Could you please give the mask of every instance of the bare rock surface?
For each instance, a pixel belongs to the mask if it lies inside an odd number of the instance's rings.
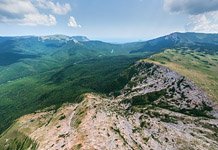
[[[142,62],[139,62],[133,66],[136,71],[134,75],[127,85],[121,90],[120,95],[114,98],[92,93],[85,94],[82,102],[78,104],[65,104],[57,110],[43,111],[21,117],[16,122],[9,130],[17,130],[28,136],[38,144],[38,150],[74,150],[78,149],[85,150],[127,150],[131,149],[154,150],[175,150],[194,149],[214,150],[218,149],[218,126],[217,111],[213,102],[207,96],[204,92],[184,77],[164,67]],[[7,139],[6,143],[11,140]]]

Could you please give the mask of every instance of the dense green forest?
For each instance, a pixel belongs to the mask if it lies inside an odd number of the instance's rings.
[[[123,44],[112,44],[99,41],[93,41],[89,40],[85,37],[69,37],[60,35],[48,36],[45,38],[31,36],[27,37],[0,37],[0,116],[0,133],[12,124],[15,119],[21,116],[52,105],[58,107],[67,102],[76,103],[80,101],[80,95],[87,92],[93,92],[105,94],[116,93],[125,85],[134,73],[130,66],[134,64],[138,60],[149,57],[154,54],[162,52],[166,49],[172,48],[177,49],[183,48],[185,50],[192,49],[192,53],[200,55],[216,55],[218,50],[217,34],[174,33],[169,35],[145,42],[139,42]],[[210,57],[216,64],[216,57]],[[191,53],[188,57],[192,57]],[[193,55],[193,58],[198,56]]]
[[[128,82],[129,71],[128,69],[134,62],[143,57],[149,56],[149,54],[137,54],[129,55],[128,51],[140,46],[140,44],[132,44],[122,45],[110,44],[98,41],[89,41],[85,42],[81,41],[70,41],[50,40],[40,41],[37,37],[21,38],[1,38],[0,43],[1,47],[1,57],[5,58],[0,64],[1,65],[0,70],[0,112],[1,116],[0,121],[0,132],[4,131],[15,119],[25,114],[31,113],[37,110],[53,105],[57,108],[64,103],[69,102],[75,103],[80,101],[79,96],[84,93],[89,92],[95,92],[104,94],[108,94],[116,91],[123,87]]]

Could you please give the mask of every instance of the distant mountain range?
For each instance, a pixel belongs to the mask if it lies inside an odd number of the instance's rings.
[[[39,46],[37,52],[41,52],[46,46],[46,51],[43,52],[48,52],[50,48],[59,48],[63,46],[70,45],[80,44],[80,48],[82,46],[88,48],[88,49],[96,47],[100,47],[104,49],[107,48],[111,49],[122,48],[122,50],[131,54],[134,53],[142,53],[147,52],[156,53],[168,48],[188,48],[195,49],[198,51],[204,51],[210,53],[217,52],[218,46],[218,34],[194,33],[182,33],[177,32],[161,37],[147,41],[141,42],[136,42],[124,44],[112,44],[99,41],[95,41],[91,40],[84,36],[72,36],[60,35],[38,36],[32,36],[4,37],[0,37],[0,45],[1,49],[0,52],[1,54],[7,52],[7,53],[12,52],[12,47],[16,47],[16,54],[19,53],[28,52],[28,54],[35,54],[36,50],[31,51],[31,46],[36,44]]]
[[[218,50],[218,34],[214,34],[196,33],[183,33],[175,32],[177,33],[172,33],[172,34],[161,37],[151,40],[142,43],[144,43],[144,44],[142,48],[135,50],[131,51],[130,53],[144,52],[147,51],[159,52],[165,49],[172,48],[179,48],[183,47],[184,48],[188,48],[195,49],[199,51],[203,51],[211,53],[217,52]]]

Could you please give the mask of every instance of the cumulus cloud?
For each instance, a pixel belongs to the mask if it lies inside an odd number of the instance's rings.
[[[49,0],[37,0],[37,5],[38,7],[43,9],[47,9],[51,10],[54,14],[63,15],[64,15],[71,11],[71,7],[70,4],[66,3],[61,5],[59,2],[55,3]]]
[[[54,3],[50,0],[39,0],[35,1],[31,0],[1,0],[0,3],[0,22],[3,23],[15,23],[21,25],[29,25],[33,26],[40,25],[51,26],[56,24],[56,17],[52,14],[56,14],[61,15],[68,13],[72,9],[70,5],[66,3],[62,5],[58,3]],[[47,11],[42,11],[42,10],[46,10]]]
[[[24,0],[17,1],[11,0],[2,0],[0,3],[0,16],[3,17],[11,19],[16,18],[22,18],[24,14],[38,13],[36,12],[38,12],[36,8],[34,7],[30,1]]]
[[[216,11],[218,10],[218,0],[164,0],[164,8],[169,11],[172,12],[178,12],[187,13],[193,15],[195,15],[209,12]]]
[[[202,14],[194,15],[189,16],[189,21],[185,28],[186,28],[187,31],[202,32],[209,32],[211,33],[218,32],[218,11],[214,12],[206,13]]]
[[[188,16],[188,22],[185,28],[187,31],[202,32],[218,32],[218,0],[164,0],[164,9],[172,13],[187,14]]]
[[[71,15],[68,22],[68,26],[74,28],[81,28],[81,25],[77,24],[77,23],[74,17],[72,16]]]
[[[56,18],[52,15],[46,15],[35,13],[37,14],[29,14],[25,15],[25,16],[22,20],[21,19],[19,23],[18,21],[18,24],[23,25],[28,25],[32,26],[39,25],[51,26],[56,24]]]

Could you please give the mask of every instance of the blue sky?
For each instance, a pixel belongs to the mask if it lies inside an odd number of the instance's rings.
[[[121,42],[144,40],[153,38],[174,32],[208,32],[216,33],[218,30],[218,0],[0,0],[0,36],[29,35],[40,35],[63,34],[72,36],[75,35],[84,35],[92,39],[98,39],[106,41]]]

